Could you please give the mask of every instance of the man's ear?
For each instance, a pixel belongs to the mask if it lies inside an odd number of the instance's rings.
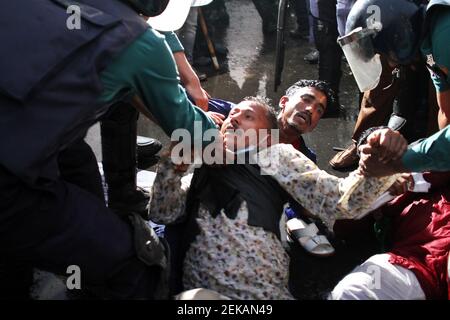
[[[282,112],[283,111],[284,111],[286,104],[289,100],[290,99],[286,96],[282,96],[279,101],[279,106]]]

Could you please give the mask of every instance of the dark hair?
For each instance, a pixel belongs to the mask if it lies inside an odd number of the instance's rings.
[[[270,127],[270,128],[267,129],[278,129],[277,113],[273,107],[271,106],[270,99],[266,98],[267,97],[255,96],[248,96],[243,99],[243,101],[250,101],[262,107],[266,110],[266,117],[269,123]]]
[[[327,100],[327,104],[326,109],[332,109],[335,107],[336,99],[336,95],[334,91],[330,87],[329,83],[321,80],[307,80],[303,79],[298,81],[291,86],[287,89],[285,95],[291,97],[295,95],[300,88],[308,87],[312,87],[322,92],[326,96]]]

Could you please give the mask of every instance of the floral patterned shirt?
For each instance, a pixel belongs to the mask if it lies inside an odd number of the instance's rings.
[[[202,287],[213,290],[233,299],[293,299],[288,289],[289,267],[289,258],[276,235],[262,228],[248,225],[248,210],[245,200],[241,205],[236,218],[229,219],[224,212],[214,217],[206,210],[204,206],[200,206],[196,219],[200,232],[190,246],[185,256],[183,268],[183,282],[185,290]],[[263,174],[269,174],[289,193],[305,207],[318,216],[331,228],[336,218],[350,218],[358,215],[360,211],[367,207],[394,182],[397,177],[377,178],[364,178],[354,173],[345,178],[338,178],[321,170],[309,159],[290,145],[279,144],[259,152],[257,160]],[[175,222],[185,215],[186,198],[190,183],[177,172],[169,159],[162,159],[153,187],[150,209],[150,218],[157,223],[168,224]]]

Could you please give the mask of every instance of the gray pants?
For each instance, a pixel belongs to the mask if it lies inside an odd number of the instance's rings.
[[[184,48],[186,57],[190,64],[192,65],[193,61],[193,53],[195,42],[197,30],[197,25],[198,11],[196,7],[191,7],[187,18],[182,28],[176,32]]]

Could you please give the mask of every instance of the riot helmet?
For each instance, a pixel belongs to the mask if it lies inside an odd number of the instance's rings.
[[[138,13],[148,17],[151,17],[159,15],[165,10],[170,0],[123,0],[127,3]]]
[[[153,28],[159,31],[174,31],[180,29],[183,25],[188,15],[189,11],[191,7],[196,7],[203,6],[209,4],[213,0],[170,0],[167,6],[163,12],[159,15],[150,17],[148,21],[149,25]]]
[[[381,63],[379,55],[384,55],[387,59],[395,64],[408,64],[416,57],[420,44],[422,24],[425,13],[425,7],[411,0],[357,0],[351,10],[347,19],[345,36],[338,38],[338,42],[341,46],[354,75],[360,91],[371,90],[377,86],[381,75]]]

